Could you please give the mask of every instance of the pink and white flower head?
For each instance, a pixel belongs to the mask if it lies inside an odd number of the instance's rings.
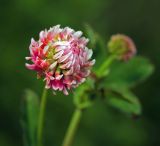
[[[26,57],[27,60],[31,60],[34,64],[25,64],[28,69],[37,71],[37,72],[38,77],[43,77],[46,82],[46,88],[51,88],[55,91],[57,90],[62,91],[67,95],[69,90],[77,87],[87,79],[85,78],[89,76],[91,67],[95,64],[95,59],[91,61],[92,52],[93,54],[92,50],[87,48],[88,39],[84,37],[82,37],[82,32],[80,31],[75,32],[74,30],[68,27],[62,28],[60,28],[60,25],[56,25],[48,30],[41,31],[39,35],[39,39],[40,40],[36,41],[33,39],[31,39],[31,43],[29,48],[30,52],[30,57]]]

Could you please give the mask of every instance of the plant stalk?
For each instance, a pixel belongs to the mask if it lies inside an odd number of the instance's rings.
[[[63,144],[62,142],[62,146],[71,146],[72,143],[75,136],[75,134],[77,130],[79,124],[82,114],[82,109],[78,108],[77,108],[73,114],[71,121],[65,136],[64,139]]]
[[[40,107],[39,116],[38,122],[37,133],[37,146],[42,146],[43,141],[42,138],[43,140],[42,136],[43,138],[43,133],[44,119],[46,106],[47,96],[47,89],[44,88],[41,99]]]

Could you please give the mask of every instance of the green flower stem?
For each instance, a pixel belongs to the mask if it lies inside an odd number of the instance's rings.
[[[37,133],[37,146],[42,146],[42,136],[43,130],[44,118],[46,105],[47,93],[47,89],[44,88],[41,99],[40,107],[39,116],[38,122]]]
[[[77,108],[73,114],[73,117],[72,118],[69,126],[65,136],[64,139],[63,144],[62,142],[62,146],[71,146],[72,143],[77,129],[82,115],[82,109],[78,108]]]
[[[104,62],[98,70],[97,74],[99,77],[105,72],[106,72],[109,67],[117,57],[117,55],[110,55]]]
[[[100,72],[109,67],[111,63],[115,60],[116,56],[114,55],[110,55],[112,56],[109,56],[107,60],[103,63],[99,70],[99,72]]]

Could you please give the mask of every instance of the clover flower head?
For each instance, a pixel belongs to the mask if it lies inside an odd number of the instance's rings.
[[[43,78],[46,83],[46,88],[50,88],[54,90],[54,91],[58,90],[64,92],[64,94],[68,95],[68,90],[72,89],[77,87],[86,80],[86,77],[88,77],[90,73],[91,68],[94,64],[96,59],[92,60],[91,61],[92,52],[93,54],[92,50],[87,48],[88,39],[84,37],[82,37],[82,32],[80,31],[75,32],[74,30],[68,27],[62,28],[60,28],[60,25],[56,25],[48,30],[41,31],[39,35],[39,39],[40,40],[36,41],[33,39],[31,39],[31,43],[29,47],[30,53],[30,57],[26,57],[27,60],[31,60],[32,64],[27,64],[26,62],[26,67],[31,70],[35,70],[36,71],[39,78]]]
[[[132,58],[136,53],[136,47],[132,39],[129,37],[125,35],[121,34],[115,34],[117,35],[113,35],[110,40],[108,44],[109,52],[113,54],[116,54],[119,60],[123,60],[126,61]]]

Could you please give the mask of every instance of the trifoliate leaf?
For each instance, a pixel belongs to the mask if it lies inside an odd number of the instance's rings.
[[[131,116],[139,116],[141,113],[141,105],[138,99],[134,94],[129,91],[130,90],[124,89],[126,90],[118,90],[120,91],[116,90],[112,91],[107,94],[107,98],[105,99],[108,105],[109,105],[124,113],[125,113]]]
[[[111,88],[123,88],[135,86],[136,84],[141,82],[148,78],[153,72],[154,71],[154,67],[150,62],[149,60],[143,57],[136,57],[127,62],[118,62],[114,64],[110,70],[110,74],[105,78],[105,82],[103,79],[102,86],[103,86]]]

